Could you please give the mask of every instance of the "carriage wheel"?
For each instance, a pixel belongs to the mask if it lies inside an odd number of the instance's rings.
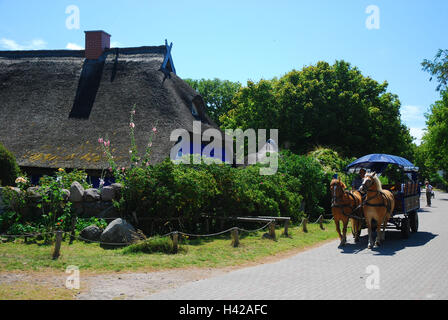
[[[402,238],[404,238],[405,239],[409,237],[410,233],[410,221],[408,217],[406,217],[401,220],[401,230]]]
[[[410,213],[409,217],[410,219],[410,226],[411,232],[415,233],[416,232],[418,231],[419,223],[418,215],[417,211],[413,211],[415,212]]]

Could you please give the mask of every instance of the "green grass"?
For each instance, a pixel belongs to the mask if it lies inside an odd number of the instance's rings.
[[[50,270],[65,271],[66,267],[70,265],[78,266],[81,270],[101,273],[115,271],[145,271],[191,267],[224,267],[241,265],[275,255],[311,246],[329,239],[338,238],[334,227],[334,223],[330,222],[325,225],[325,230],[320,230],[318,225],[308,224],[308,233],[303,233],[302,228],[293,227],[289,228],[290,237],[281,236],[282,229],[277,229],[277,241],[262,238],[263,232],[249,235],[240,233],[240,247],[234,248],[231,244],[230,234],[221,237],[193,239],[183,239],[180,245],[182,249],[179,254],[149,253],[130,253],[128,249],[123,248],[111,250],[102,249],[97,243],[86,243],[76,241],[71,245],[64,241],[61,248],[61,256],[56,260],[52,260],[53,246],[33,243],[25,244],[22,239],[14,242],[0,243],[0,272],[11,271],[43,271]]]

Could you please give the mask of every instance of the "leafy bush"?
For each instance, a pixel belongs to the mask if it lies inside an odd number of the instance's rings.
[[[329,186],[334,174],[338,174],[338,175],[349,188],[355,175],[353,174],[349,174],[344,171],[347,166],[357,158],[343,158],[335,151],[331,149],[327,148],[317,148],[308,154],[309,157],[316,160],[320,164],[325,175],[324,181],[325,191],[319,198],[319,205],[323,208],[325,212],[329,212],[331,209],[331,197],[330,193]]]
[[[72,183],[76,181],[82,185],[85,190],[93,186],[87,181],[87,173],[83,170],[78,170],[76,169],[67,173],[65,169],[59,168],[55,176],[44,176],[39,180],[39,184],[42,188],[51,184],[56,180],[57,180],[61,188],[70,190]]]
[[[107,227],[107,223],[104,219],[93,217],[89,218],[78,218],[77,221],[75,228],[77,232],[80,232],[84,229],[89,226],[94,225],[98,227],[103,230]]]
[[[70,186],[72,180],[80,176],[81,172],[76,172],[68,174],[63,169],[59,169],[58,173],[52,177],[46,176],[41,179],[41,185],[33,191],[28,190],[30,185],[29,180],[25,177],[20,177],[15,180],[20,191],[14,190],[10,188],[4,188],[2,193],[5,202],[11,212],[1,219],[1,228],[11,234],[43,232],[47,234],[44,238],[47,242],[53,237],[52,232],[56,230],[60,230],[69,231],[71,227],[71,202],[67,201],[67,194],[63,189]],[[28,198],[29,192],[36,193],[41,197],[36,203]]]
[[[14,185],[16,179],[20,173],[20,170],[12,153],[10,152],[0,143],[0,185],[8,186],[7,185],[11,186]]]
[[[297,178],[299,182],[298,189],[298,193],[302,196],[305,203],[305,212],[313,217],[322,214],[324,210],[321,204],[325,198],[327,190],[326,185],[327,176],[324,171],[321,164],[315,159],[309,156],[303,156],[294,154],[289,151],[282,151],[279,160],[279,172],[284,173]]]
[[[216,185],[212,176],[204,170],[193,170],[185,165],[175,165],[168,159],[162,163],[144,168],[135,167],[128,170],[124,181],[123,196],[125,200],[127,212],[136,212],[138,216],[163,217],[181,217],[185,219],[190,219],[202,209],[209,206],[216,192]]]
[[[135,167],[127,170],[124,180],[123,197],[119,203],[124,214],[136,213],[138,217],[149,217],[167,219],[162,223],[179,217],[183,223],[175,228],[181,227],[190,231],[198,231],[202,212],[212,217],[222,217],[255,215],[276,216],[288,216],[297,221],[302,213],[301,208],[302,198],[299,193],[300,187],[299,180],[289,175],[282,173],[270,176],[260,176],[258,166],[237,169],[225,164],[215,164],[207,165],[203,163],[196,165],[174,164],[169,158],[161,163],[144,168]],[[165,226],[159,226],[159,231]]]
[[[131,245],[123,249],[123,254],[140,253],[149,253],[147,254],[156,253],[161,253],[172,254],[176,253],[174,250],[173,241],[168,237],[159,237],[155,238],[147,239]],[[178,252],[182,251],[186,251],[185,247],[178,247]]]

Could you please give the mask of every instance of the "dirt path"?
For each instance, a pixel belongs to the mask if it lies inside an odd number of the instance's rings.
[[[73,299],[88,300],[136,299],[140,299],[144,297],[162,290],[175,288],[184,284],[224,274],[235,268],[225,268],[223,269],[177,269],[153,272],[129,273],[99,274],[84,274],[80,271],[80,289],[71,291],[70,295]],[[22,272],[18,273],[0,273],[0,292],[2,288],[15,291],[21,294],[17,294],[17,298],[21,299],[25,296],[31,299],[40,299],[34,292],[35,288],[39,288],[42,299],[60,299],[67,298],[66,291],[63,295],[53,296],[56,290],[66,290],[65,283],[69,274],[52,272],[52,274],[37,272]],[[2,297],[0,293],[0,301],[7,297]],[[6,296],[10,299],[11,295]]]

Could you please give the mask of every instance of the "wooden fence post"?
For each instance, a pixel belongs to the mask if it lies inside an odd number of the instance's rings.
[[[71,223],[71,232],[69,244],[72,244],[74,240],[75,236],[75,232],[77,219],[77,216],[76,211],[73,215]]]
[[[269,225],[269,235],[272,240],[276,240],[275,225],[275,220],[273,220]]]
[[[302,224],[303,230],[303,232],[307,233],[308,232],[307,227],[308,218],[307,220],[306,216],[303,220],[303,226]]]
[[[173,235],[173,249],[176,254],[178,251],[178,232],[174,232]]]
[[[60,255],[60,251],[62,240],[62,231],[60,230],[59,229],[56,233],[56,240],[53,255],[53,259],[57,259]]]
[[[284,227],[284,234],[287,238],[288,236],[289,220],[285,220]]]
[[[233,228],[231,232],[232,236],[232,243],[233,247],[238,247],[239,245],[239,239],[238,228],[236,227],[234,228]]]
[[[326,230],[325,229],[323,225],[323,217],[322,214],[319,218],[320,229],[321,228],[322,230]]]

